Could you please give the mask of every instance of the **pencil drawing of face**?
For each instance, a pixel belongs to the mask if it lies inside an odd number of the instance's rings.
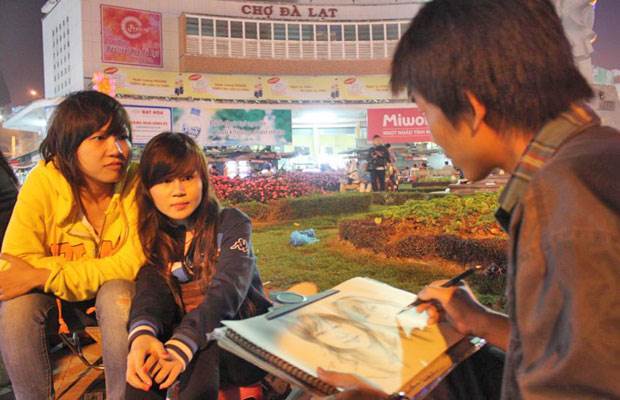
[[[388,300],[379,300],[372,298],[361,296],[344,296],[334,301],[331,305],[337,314],[356,321],[393,328],[396,320],[396,314],[402,309],[402,305]]]
[[[394,343],[387,344],[394,340],[358,321],[332,314],[322,313],[299,315],[292,321],[291,332],[300,338],[310,343],[317,345],[322,349],[326,351],[326,355],[337,357],[341,369],[343,364],[353,371],[358,371],[361,366],[371,361],[378,377],[384,377],[399,371],[401,364],[400,356],[392,351]]]

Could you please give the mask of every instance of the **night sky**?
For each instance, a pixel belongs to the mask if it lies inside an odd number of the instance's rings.
[[[27,103],[32,99],[28,93],[31,88],[43,95],[43,74],[41,22],[42,15],[40,9],[46,0],[0,0],[0,71],[3,75],[9,90],[13,106]],[[596,11],[595,30],[598,38],[594,45],[593,64],[610,69],[620,69],[620,0],[598,0]],[[132,2],[128,0],[124,5],[130,7]]]

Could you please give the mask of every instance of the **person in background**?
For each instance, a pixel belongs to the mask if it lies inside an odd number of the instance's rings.
[[[19,188],[19,185],[17,177],[5,158],[3,153],[0,150],[0,245],[2,244],[5,232],[11,215],[16,201]]]
[[[373,140],[373,145],[368,152],[368,169],[373,191],[385,191],[386,168],[390,160],[389,150],[383,145],[380,135],[374,135]]]
[[[131,126],[127,113],[118,101],[94,90],[72,93],[59,104],[54,112],[47,134],[40,147],[42,159],[30,173],[21,189],[4,238],[0,266],[0,348],[16,399],[53,399],[52,367],[47,346],[48,325],[60,325],[61,330],[68,333],[68,327],[63,323],[72,316],[81,320],[92,306],[96,306],[96,318],[102,334],[107,398],[116,400],[125,398],[125,374],[127,350],[127,324],[135,278],[144,258],[137,231],[137,208],[135,202],[135,166],[130,165]],[[62,302],[62,315],[56,306]]]
[[[347,185],[348,184],[356,184],[360,182],[360,175],[358,169],[358,162],[356,158],[352,158],[347,161],[346,168]]]
[[[384,146],[388,150],[389,158],[389,162],[386,167],[386,187],[388,191],[397,191],[398,189],[399,175],[399,171],[396,165],[396,157],[390,143],[389,143]]]
[[[404,89],[426,115],[434,140],[464,172],[466,178],[477,182],[499,167],[513,174],[501,196],[496,218],[509,235],[507,283],[507,316],[482,306],[466,285],[444,288],[441,281],[432,283],[418,294],[426,303],[417,308],[429,312],[432,322],[444,317],[462,334],[477,336],[506,351],[501,399],[620,399],[620,340],[620,289],[620,186],[615,184],[620,166],[620,132],[604,125],[585,102],[593,96],[593,91],[577,68],[555,7],[547,0],[433,0],[422,7],[399,42],[393,59],[391,83],[395,94]],[[388,397],[354,376],[319,370],[321,379],[345,389],[336,399],[375,399]]]
[[[210,176],[218,176],[219,174],[219,172],[214,164],[209,164],[209,172]]]
[[[131,311],[129,334],[130,350],[127,362],[127,399],[164,399],[170,387],[172,398],[217,400],[219,384],[245,385],[257,382],[264,375],[262,371],[218,347],[212,336],[214,328],[221,326],[221,320],[241,319],[264,313],[271,304],[264,294],[252,246],[251,223],[247,216],[236,208],[221,208],[209,180],[206,158],[202,151],[190,137],[180,133],[164,132],[153,138],[146,146],[140,162],[140,182],[138,191],[140,239],[147,255],[147,262],[138,275],[134,300]]]
[[[420,168],[419,168],[417,163],[415,163],[411,166],[409,174],[409,180],[412,184],[418,181],[419,175]]]

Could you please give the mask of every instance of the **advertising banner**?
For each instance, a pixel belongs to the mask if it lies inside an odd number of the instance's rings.
[[[155,67],[163,66],[162,41],[162,13],[110,6],[101,4],[101,37],[102,59],[104,63],[116,63]]]
[[[193,138],[200,146],[233,146],[256,145],[275,145],[290,144],[292,140],[292,110],[274,109],[214,109],[201,105],[183,106],[173,107],[136,105],[126,104],[125,107],[130,117],[133,134],[133,144],[145,144],[153,137],[161,132],[168,131],[182,132]]]
[[[142,106],[126,105],[123,107],[127,110],[132,126],[132,142],[136,144],[145,144],[154,136],[161,132],[172,130],[172,111],[170,107],[148,106]]]
[[[179,85],[179,74],[172,73],[153,70],[124,69],[116,67],[106,67],[103,72],[108,77],[115,88],[116,94],[125,95],[133,95],[159,97],[175,97],[175,88],[183,86],[182,80]]]
[[[389,75],[344,76],[305,76],[293,75],[275,76],[207,74],[203,73],[183,73],[125,68],[110,66],[102,71],[114,86],[117,94],[124,95],[218,100],[313,101],[363,101],[401,99],[392,95],[389,86]]]
[[[213,112],[209,121],[207,145],[229,146],[242,145],[275,145],[290,144],[292,140],[292,115],[291,110],[231,109],[221,109]]]
[[[367,129],[369,142],[376,135],[380,135],[385,144],[386,143],[432,142],[431,132],[425,115],[416,107],[410,108],[392,108],[368,109],[367,116]]]
[[[350,76],[343,78],[341,86],[343,87],[342,99],[354,101],[357,100],[368,100],[377,99],[386,100],[394,98],[399,98],[392,95],[389,82],[389,75],[365,75],[363,76]]]

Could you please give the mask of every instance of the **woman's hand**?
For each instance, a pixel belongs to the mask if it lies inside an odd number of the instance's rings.
[[[324,370],[320,368],[317,370],[319,379],[335,387],[344,389],[343,391],[335,395],[326,397],[327,399],[342,400],[382,400],[388,397],[388,395],[367,381],[357,375]]]
[[[141,335],[134,340],[131,345],[127,360],[127,366],[126,379],[129,384],[135,388],[147,391],[151,388],[152,382],[153,368],[157,366],[159,360],[170,356],[166,351],[162,342],[150,335]]]
[[[169,388],[177,379],[180,374],[184,369],[184,363],[178,358],[170,352],[166,356],[159,359],[157,368],[157,372],[154,376],[155,381],[159,384],[159,388],[163,390]]]
[[[34,289],[42,289],[44,286],[51,272],[46,269],[35,268],[28,262],[18,257],[5,253],[0,253],[0,259],[7,261],[11,267],[3,271],[0,271],[0,301],[6,301],[27,293]]]
[[[509,338],[509,324],[507,316],[490,310],[478,302],[468,285],[464,281],[461,285],[444,288],[440,286],[447,281],[441,280],[432,283],[421,291],[417,296],[424,302],[416,308],[418,312],[427,311],[429,315],[429,324],[437,323],[440,319],[444,318],[460,333],[466,335],[479,336],[506,351]]]

